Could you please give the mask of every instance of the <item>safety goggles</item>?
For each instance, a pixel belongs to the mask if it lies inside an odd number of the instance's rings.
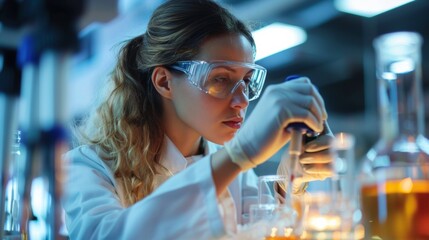
[[[169,66],[172,68],[179,71],[185,73],[188,77],[189,82],[202,91],[217,98],[225,98],[232,94],[241,86],[249,101],[251,101],[259,97],[266,77],[266,69],[258,65],[250,63],[235,62],[229,61],[213,61],[209,62],[203,61],[179,61]]]

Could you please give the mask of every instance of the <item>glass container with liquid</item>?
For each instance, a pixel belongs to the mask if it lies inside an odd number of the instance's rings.
[[[376,73],[378,81],[378,93],[381,135],[377,143],[369,150],[364,160],[362,173],[360,177],[360,201],[362,213],[362,223],[365,229],[365,239],[429,239],[429,142],[424,136],[424,118],[421,82],[421,53],[422,37],[416,32],[396,32],[383,35],[375,39],[374,44],[376,55]]]

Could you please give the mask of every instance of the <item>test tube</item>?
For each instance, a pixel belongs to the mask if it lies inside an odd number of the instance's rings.
[[[356,203],[355,198],[356,198],[355,173],[355,158],[354,154],[355,138],[351,133],[340,132],[340,133],[335,134],[335,138],[331,142],[330,148],[332,152],[333,156],[333,171],[334,171],[332,179],[333,185],[332,189],[333,193],[333,199],[332,203],[345,208],[354,208]],[[342,206],[345,204],[346,206]]]

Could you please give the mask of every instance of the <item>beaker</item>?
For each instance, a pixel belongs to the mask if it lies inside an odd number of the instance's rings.
[[[304,226],[304,232],[300,239],[359,239],[361,234],[357,229],[360,219],[359,215],[360,213],[357,204],[358,200],[357,195],[357,187],[355,179],[356,174],[354,154],[355,137],[350,133],[341,132],[336,134],[330,143],[329,153],[331,161],[330,166],[332,172],[331,176],[326,178],[314,179],[310,182],[305,194],[303,195],[303,199],[305,207],[305,212],[303,224]]]

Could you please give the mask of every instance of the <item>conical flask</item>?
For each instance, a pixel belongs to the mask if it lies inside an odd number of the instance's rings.
[[[365,239],[429,239],[429,142],[424,136],[424,120],[421,69],[421,53],[422,37],[416,32],[396,32],[383,35],[374,40],[374,45],[376,56],[376,74],[378,82],[378,93],[381,135],[376,144],[369,150],[364,159],[362,173],[360,177],[360,199],[362,214],[362,220],[365,230]]]

